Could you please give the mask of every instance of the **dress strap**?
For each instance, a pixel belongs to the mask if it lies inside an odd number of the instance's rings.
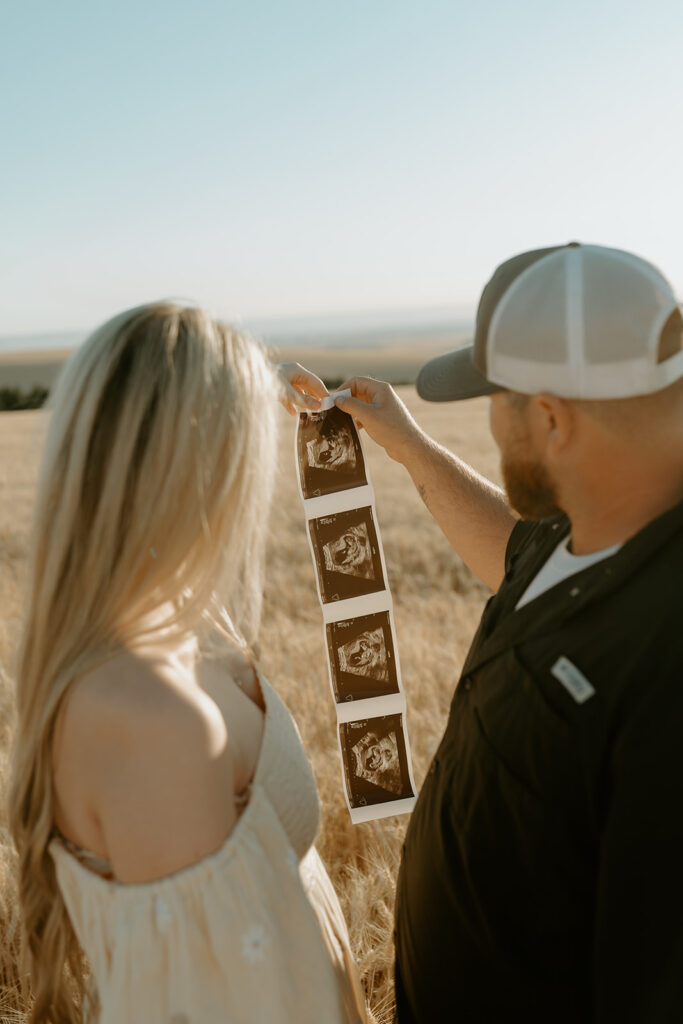
[[[251,668],[254,680],[256,693],[261,700],[256,702],[263,712],[265,710],[265,698],[263,694],[263,689],[261,683],[261,679],[253,658],[248,650],[244,650],[240,651],[249,664]]]
[[[114,872],[111,864],[109,860],[88,850],[77,845],[62,834],[59,830],[55,830],[56,835],[69,852],[85,867],[94,873],[107,880],[115,880]]]
[[[250,781],[241,792],[234,794],[234,802],[236,807],[241,811],[247,806],[251,795],[252,784]]]

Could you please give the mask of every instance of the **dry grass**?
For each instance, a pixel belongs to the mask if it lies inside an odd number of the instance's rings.
[[[324,817],[317,845],[340,896],[349,925],[353,946],[378,1024],[388,1024],[392,1017],[392,933],[394,888],[406,816],[354,826],[350,822],[343,795],[332,700],[327,679],[322,620],[294,473],[293,444],[294,421],[283,412],[280,480],[271,523],[269,570],[262,638],[262,667],[296,716],[318,782]],[[405,471],[366,439],[366,447],[393,596],[401,666],[408,703],[407,717],[416,783],[419,787],[443,731],[453,688],[488,591],[474,579],[448,545],[415,492]],[[20,624],[20,606],[29,522],[38,461],[49,413],[38,411],[0,413],[0,609],[0,771],[0,779],[6,776],[6,752],[10,727],[11,683],[7,674]],[[487,399],[446,406],[421,403],[412,387],[399,390],[420,423],[434,436],[494,480],[499,480],[497,454],[487,429]],[[14,991],[16,982],[15,911],[12,881],[12,854],[0,811],[0,926],[3,937],[4,968],[0,974],[0,1021],[22,1020]]]

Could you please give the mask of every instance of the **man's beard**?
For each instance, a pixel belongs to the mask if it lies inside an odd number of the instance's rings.
[[[503,458],[501,461],[501,469],[505,488],[509,503],[524,519],[538,520],[553,517],[562,511],[558,504],[557,490],[553,481],[542,463],[521,459]]]

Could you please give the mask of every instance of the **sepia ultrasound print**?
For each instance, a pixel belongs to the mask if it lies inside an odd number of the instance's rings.
[[[323,604],[348,599],[383,590],[385,585],[379,544],[371,506],[309,520],[309,528]]]
[[[322,401],[325,408],[316,413],[301,413],[295,442],[299,481],[323,613],[331,685],[334,696],[346,799],[353,824],[411,812],[416,799],[405,720],[405,697],[402,690],[391,604],[370,483],[357,428],[352,418],[333,405],[334,394]]]
[[[352,417],[334,405],[331,409],[313,413],[301,412],[297,437],[297,453],[302,495],[306,499],[368,484],[360,440]]]
[[[339,648],[337,652],[342,670],[382,681],[388,681],[387,653],[381,629],[365,631],[354,641]]]
[[[371,698],[399,692],[394,644],[388,610],[347,620],[329,623],[326,627],[327,644],[334,694],[337,702]]]
[[[408,798],[415,795],[410,778],[402,714],[393,714],[338,725],[344,768],[344,774],[350,806],[354,808]]]

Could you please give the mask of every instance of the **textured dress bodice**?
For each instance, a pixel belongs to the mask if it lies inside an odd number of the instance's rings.
[[[107,876],[107,864],[56,836],[49,844],[61,892],[80,943],[90,961],[100,1007],[99,1024],[127,1022],[147,1024],[343,1024],[365,1020],[365,1008],[340,905],[314,844],[321,816],[317,788],[293,718],[273,688],[259,675],[266,709],[260,754],[245,806],[227,839],[218,850],[192,865],[162,879],[147,883],[122,884]]]

